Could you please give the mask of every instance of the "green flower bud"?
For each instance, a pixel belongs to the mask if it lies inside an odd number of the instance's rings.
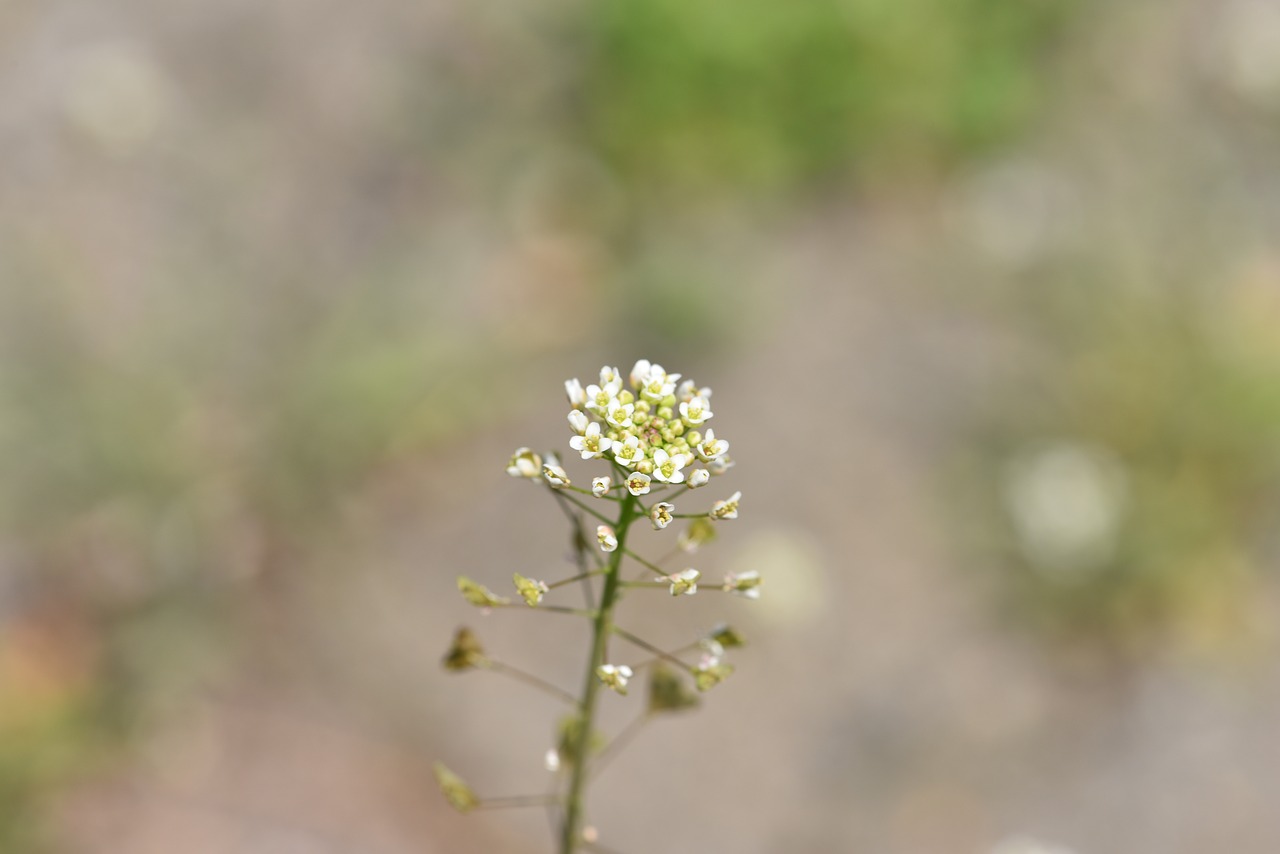
[[[663,405],[656,411],[659,417],[666,420],[671,420],[674,415],[674,408],[670,405]]]

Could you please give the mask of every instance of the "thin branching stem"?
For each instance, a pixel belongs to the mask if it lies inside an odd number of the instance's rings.
[[[624,549],[620,541],[618,550],[623,552],[628,556],[645,567],[661,576],[666,576],[668,573],[657,565],[640,556],[628,549]]]
[[[571,523],[571,543],[574,554],[574,560],[579,572],[583,574],[587,572],[586,560],[589,553],[594,556],[596,565],[600,566],[599,558],[590,549],[581,517],[570,509],[561,494],[557,491],[553,491],[557,504]],[[582,587],[586,608],[595,609],[595,596],[593,587],[589,578],[582,578]]]
[[[634,719],[615,736],[595,758],[591,776],[593,780],[600,774],[622,749],[626,747],[649,721],[651,716],[647,710]]]
[[[553,613],[584,617],[595,619],[598,613],[597,609],[581,609],[564,606],[548,605],[538,605],[531,607],[522,602],[499,602],[486,606],[490,608],[512,608],[524,610]]]
[[[594,570],[581,572],[580,574],[552,583],[547,584],[547,589],[550,590],[578,581],[602,574],[605,570],[603,568]]]
[[[625,541],[631,525],[637,518],[637,501],[629,495],[621,504],[615,525],[619,548],[611,553],[605,576],[598,611],[592,625],[592,648],[584,679],[576,741],[573,746],[571,775],[565,799],[565,817],[562,826],[560,854],[574,854],[580,844],[584,802],[583,794],[588,775],[588,747],[592,732],[601,683],[596,674],[598,668],[605,663],[609,637],[613,632],[613,611],[620,589],[621,564],[625,553]]]
[[[691,667],[672,653],[663,650],[635,635],[614,625],[612,632],[625,640],[650,652],[662,659],[679,666],[682,670],[691,671]]]
[[[576,505],[585,512],[606,524],[613,525],[615,520],[610,519],[587,505],[583,502],[569,495],[563,495],[564,499]]]
[[[551,683],[523,670],[496,660],[489,658],[484,666],[488,670],[505,675],[568,703],[573,706],[578,706],[578,698],[566,691]]]
[[[501,809],[544,806],[556,803],[555,795],[526,795],[495,798],[483,798],[475,805],[474,809]]]

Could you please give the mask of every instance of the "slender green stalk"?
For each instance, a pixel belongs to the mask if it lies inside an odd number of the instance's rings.
[[[620,588],[621,565],[625,552],[624,545],[629,528],[637,517],[635,497],[627,496],[621,505],[618,518],[614,524],[618,547],[611,555],[605,570],[603,589],[592,628],[592,650],[587,667],[580,702],[580,720],[573,751],[574,760],[565,801],[565,815],[562,827],[560,854],[574,854],[580,844],[583,815],[583,791],[588,776],[589,752],[600,686],[596,671],[605,661],[609,637],[613,632],[613,610]]]
[[[499,673],[515,679],[575,706],[578,702],[578,698],[541,678],[513,666],[491,659],[486,659],[485,668],[493,672]]]

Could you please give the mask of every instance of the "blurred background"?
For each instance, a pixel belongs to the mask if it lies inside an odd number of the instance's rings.
[[[648,357],[714,388],[715,425],[739,463],[714,488],[744,491],[742,518],[697,559],[705,574],[757,568],[767,576],[761,602],[701,596],[686,609],[636,607],[633,624],[674,645],[725,617],[749,637],[736,674],[696,714],[657,723],[601,777],[591,816],[619,852],[775,852],[1171,854],[1279,851],[1280,683],[1280,3],[1275,0],[723,0],[335,2],[9,0],[0,7],[0,851],[12,854],[372,854],[550,851],[546,817],[536,811],[456,816],[440,798],[429,767],[441,758],[489,795],[543,791],[555,705],[489,675],[444,674],[438,663],[457,624],[471,624],[493,654],[570,686],[580,678],[583,639],[576,627],[522,612],[482,618],[455,594],[459,572],[503,590],[513,569],[555,578],[567,550],[565,524],[553,502],[503,472],[516,445],[566,449],[562,380]]]

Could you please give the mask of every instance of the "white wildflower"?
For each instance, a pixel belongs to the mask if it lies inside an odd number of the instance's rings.
[[[741,493],[739,490],[727,499],[716,501],[713,505],[710,515],[716,519],[736,519],[738,515],[738,510]]]
[[[674,505],[668,502],[659,502],[653,506],[650,512],[650,518],[655,530],[665,529],[671,522],[673,518],[672,513],[674,509]]]
[[[714,638],[707,637],[699,640],[698,645],[702,652],[699,661],[698,667],[702,669],[709,669],[721,663],[725,654],[725,647]]]
[[[706,463],[722,458],[728,450],[729,445],[727,441],[715,438],[714,429],[708,429],[701,442],[695,447],[699,458]],[[706,417],[710,417],[709,411]]]
[[[623,695],[627,694],[627,683],[633,674],[632,670],[629,666],[621,665],[603,664],[598,667],[596,671],[597,678],[604,684],[619,694]]]
[[[618,463],[628,468],[634,468],[640,462],[646,458],[645,451],[636,436],[627,436],[624,441],[613,443],[613,449],[615,458]]]
[[[656,403],[673,394],[675,390],[675,381],[681,378],[679,374],[668,375],[660,364],[652,364],[640,388],[641,396],[647,400]]]
[[[714,415],[709,408],[709,403],[703,396],[696,396],[692,400],[679,402],[679,410],[682,420],[690,426],[698,426]]]
[[[710,474],[706,469],[694,469],[687,478],[689,488],[695,489],[704,485],[709,482]]]
[[[728,455],[724,455],[708,462],[708,469],[711,476],[718,476],[724,474],[727,470],[736,464]]]
[[[584,406],[587,400],[586,393],[578,379],[576,378],[564,382],[566,394],[571,405],[576,408]]]
[[[752,599],[758,599],[760,595],[759,586],[762,580],[758,571],[750,570],[740,573],[727,573],[724,580],[723,590]]]
[[[611,401],[615,399],[621,388],[621,381],[616,379],[603,385],[592,384],[586,387],[587,406],[602,416],[606,414]]]
[[[637,497],[646,494],[650,491],[651,478],[647,475],[639,472],[634,472],[626,479],[626,485],[630,494]]]
[[[601,386],[607,386],[615,384],[620,391],[622,384],[622,380],[618,368],[605,365],[601,368],[599,376]]]
[[[653,451],[654,478],[660,481],[675,484],[683,483],[685,476],[681,470],[686,463],[687,459],[683,454],[670,454],[665,450],[660,448]]]
[[[700,577],[700,572],[692,567],[679,573],[675,573],[665,577],[665,580],[670,582],[670,591],[672,596],[687,595],[694,595],[697,591],[697,582]]]
[[[599,423],[591,422],[583,435],[571,437],[569,444],[571,448],[579,452],[584,460],[601,457],[612,446],[612,439],[602,435]]]
[[[633,389],[639,390],[647,379],[651,368],[651,363],[647,360],[641,359],[636,362],[630,374],[630,383]]]
[[[612,482],[610,476],[601,476],[592,479],[592,492],[595,497],[603,497],[608,493],[612,486]]]
[[[605,412],[605,418],[611,426],[621,429],[633,426],[633,415],[635,407],[633,403],[624,403],[614,398],[607,405]]]
[[[542,473],[542,458],[528,447],[523,447],[516,450],[510,460],[506,472],[513,477],[536,478]]]
[[[612,552],[616,550],[618,546],[618,541],[612,527],[602,524],[597,527],[597,537],[600,549],[604,552]]]
[[[543,465],[542,470],[543,476],[552,488],[561,488],[565,486],[569,486],[571,482],[566,472],[559,464],[558,459],[553,456],[549,455]]]
[[[578,435],[584,434],[591,422],[586,414],[579,410],[575,409],[568,412],[567,419],[574,433]]]

